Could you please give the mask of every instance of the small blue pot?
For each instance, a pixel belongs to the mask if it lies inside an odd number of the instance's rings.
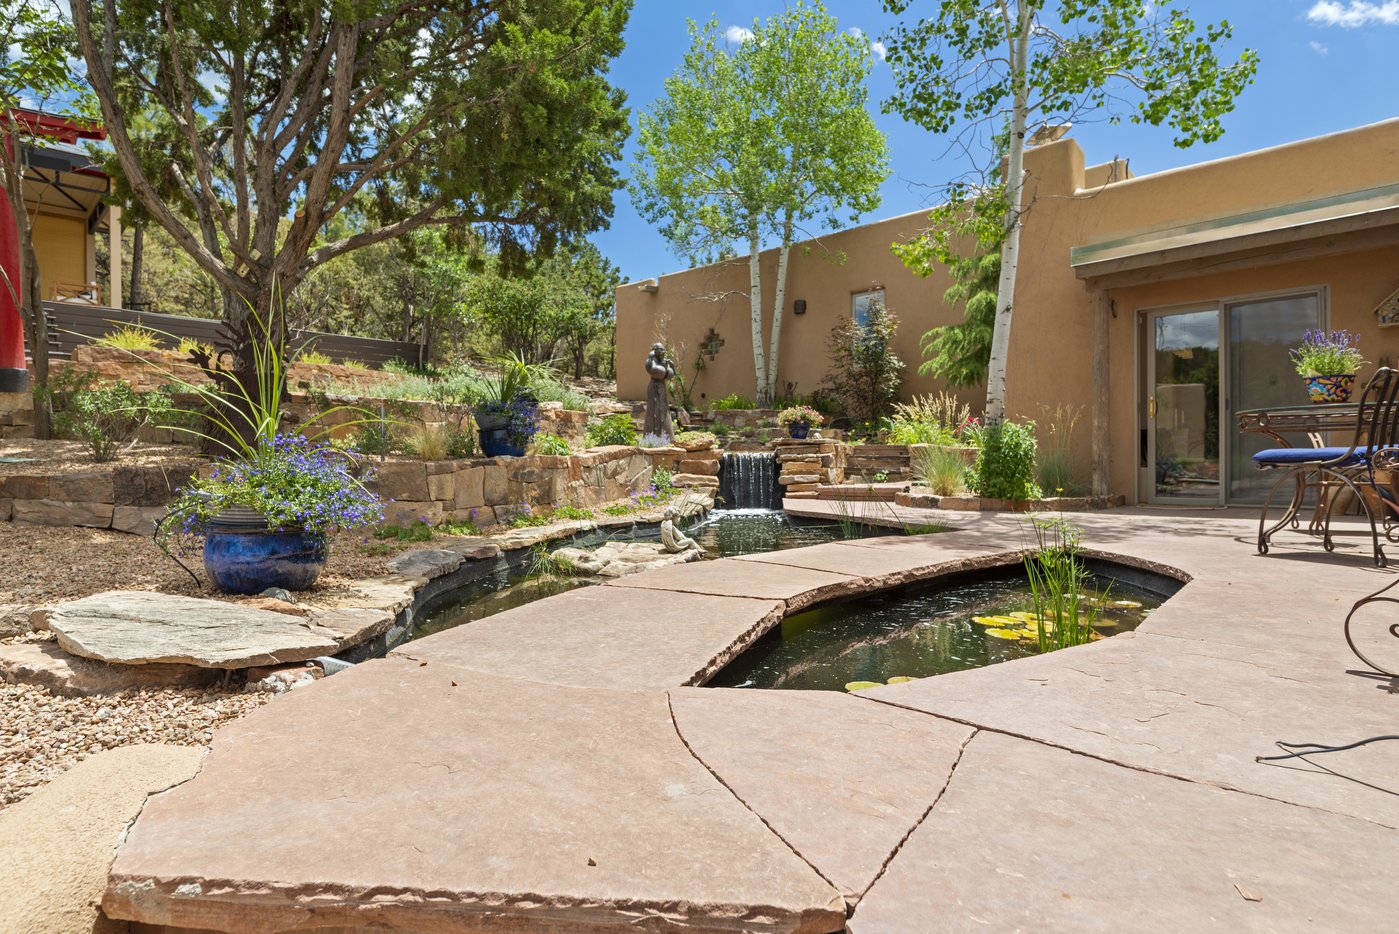
[[[258,594],[272,586],[294,591],[305,590],[312,586],[324,568],[329,553],[324,535],[297,530],[269,531],[262,516],[254,511],[239,508],[212,519],[206,532],[203,556],[205,569],[215,586],[221,591],[240,594]]]
[[[788,425],[789,435],[791,439],[807,439],[810,429],[810,424],[807,422],[793,422]]]
[[[501,428],[484,428],[479,431],[480,447],[482,453],[488,457],[496,457],[505,456],[517,457],[525,455],[525,447],[513,444],[512,431],[507,427]]]

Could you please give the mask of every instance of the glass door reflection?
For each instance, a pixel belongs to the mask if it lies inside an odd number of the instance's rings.
[[[1220,480],[1220,343],[1221,315],[1217,308],[1203,310],[1149,315],[1148,446],[1153,455],[1154,501],[1206,503],[1221,503],[1222,491]]]

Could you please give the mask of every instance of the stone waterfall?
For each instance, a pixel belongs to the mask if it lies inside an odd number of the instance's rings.
[[[781,508],[781,492],[777,483],[778,467],[774,454],[769,451],[752,452],[729,452],[724,454],[721,461],[719,494],[722,508],[733,509],[774,509]]]

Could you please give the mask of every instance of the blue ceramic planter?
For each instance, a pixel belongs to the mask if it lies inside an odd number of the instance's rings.
[[[511,430],[507,427],[499,428],[482,428],[479,433],[480,447],[483,454],[488,457],[510,456],[515,457],[523,456],[525,452],[524,447],[513,443]]]
[[[789,435],[791,439],[807,439],[810,429],[810,424],[806,422],[795,422],[788,425]]]
[[[1349,401],[1354,388],[1356,374],[1333,375],[1304,377],[1311,401],[1318,404],[1341,403]]]
[[[257,594],[272,586],[294,591],[309,589],[325,566],[328,552],[324,535],[299,531],[269,531],[259,514],[241,509],[214,518],[206,532],[203,556],[205,568],[215,586],[222,591],[241,594]]]

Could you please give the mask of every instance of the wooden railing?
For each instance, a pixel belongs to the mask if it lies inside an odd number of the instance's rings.
[[[125,326],[142,326],[156,332],[163,344],[188,338],[218,346],[225,342],[219,320],[170,315],[65,302],[44,302],[48,320],[50,357],[67,358],[77,345],[90,343]],[[288,345],[298,351],[316,351],[336,361],[353,360],[378,368],[393,360],[416,364],[423,363],[423,347],[415,343],[356,337],[293,329],[288,336]]]

